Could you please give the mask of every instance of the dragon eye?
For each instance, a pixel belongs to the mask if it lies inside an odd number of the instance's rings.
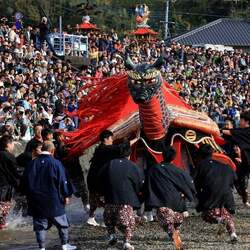
[[[151,79],[147,82],[151,84],[152,84],[156,83],[156,79],[154,77],[153,79]]]
[[[141,81],[134,81],[133,86],[136,88],[140,88],[141,85]]]

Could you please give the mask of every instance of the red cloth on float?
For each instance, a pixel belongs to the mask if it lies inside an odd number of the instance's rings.
[[[78,28],[78,29],[87,30],[94,30],[98,29],[96,25],[91,23],[85,22],[83,23],[81,23]]]
[[[151,29],[147,27],[141,27],[129,33],[131,35],[135,35],[139,36],[146,35],[158,35],[159,33],[154,31],[154,30]]]
[[[134,103],[128,89],[127,85],[128,75],[116,75],[105,79],[86,78],[87,81],[91,79],[91,83],[86,84],[82,89],[88,90],[88,95],[82,98],[79,108],[77,112],[68,113],[69,116],[78,116],[81,120],[81,126],[78,131],[70,132],[64,132],[67,138],[67,143],[70,149],[69,154],[72,155],[82,155],[86,149],[98,142],[100,132],[116,124],[120,121],[125,120],[133,114],[138,111],[138,105]],[[174,105],[188,109],[192,108],[182,100],[177,93],[165,80],[162,88],[165,99],[168,104]],[[177,166],[184,169],[186,168],[181,155],[181,141],[176,140],[173,145],[177,152],[177,156],[174,163]],[[235,170],[235,166],[231,160],[226,156],[218,153],[219,154],[214,154],[213,158],[231,166]],[[162,155],[157,153],[150,149],[148,149],[158,163],[162,162]],[[215,138],[216,142],[222,142],[221,138]]]

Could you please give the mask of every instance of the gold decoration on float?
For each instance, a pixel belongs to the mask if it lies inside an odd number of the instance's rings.
[[[187,130],[185,134],[185,138],[190,141],[193,142],[196,140],[197,136],[195,131],[193,130]]]

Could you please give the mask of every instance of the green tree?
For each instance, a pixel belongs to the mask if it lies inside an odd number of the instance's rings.
[[[240,0],[236,1],[222,0],[171,0],[170,17],[173,23],[171,30],[173,35],[177,35],[194,28],[223,17],[250,18],[250,9],[249,0]],[[96,23],[100,28],[108,31],[113,28],[120,32],[129,31],[135,28],[135,16],[134,11],[136,4],[147,4],[151,10],[151,15],[149,23],[152,28],[158,31],[163,30],[165,17],[165,0],[92,0],[89,3],[98,5],[90,14],[92,22]],[[7,16],[10,20],[14,21],[13,16],[16,11],[22,11],[25,17],[23,21],[28,22],[37,23],[43,14],[41,8],[46,12],[54,26],[58,26],[58,17],[62,14],[64,27],[69,24],[73,26],[80,22],[84,13],[78,12],[76,6],[87,1],[81,0],[0,0],[0,10],[3,16]]]

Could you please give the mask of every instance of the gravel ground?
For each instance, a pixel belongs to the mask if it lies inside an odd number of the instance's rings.
[[[184,221],[181,231],[182,239],[186,249],[193,250],[223,250],[250,250],[250,211],[243,206],[238,196],[236,196],[237,206],[237,213],[235,217],[237,232],[239,236],[239,243],[232,245],[229,240],[229,237],[226,232],[218,237],[218,226],[205,223],[201,220],[200,216],[192,214],[192,209],[190,212],[191,216]],[[86,226],[81,222],[86,220],[86,214],[84,214],[80,199],[73,199],[71,205],[67,207],[67,213],[72,224],[70,233],[71,243],[77,245],[77,250],[105,250],[103,249],[115,250],[122,249],[122,236],[119,234],[119,241],[116,247],[108,248],[107,245],[106,232],[105,228],[98,228]],[[31,219],[23,219],[27,225],[23,227],[22,218],[20,223],[18,218],[10,229],[0,232],[0,250],[36,250],[37,247],[32,229]],[[141,250],[169,250],[174,249],[172,243],[168,240],[166,235],[156,222],[151,223],[146,223],[137,227],[132,242],[136,249]],[[47,236],[47,242],[49,246],[46,250],[61,250],[56,229],[54,226],[49,232]],[[99,222],[101,211],[97,211]]]
[[[235,217],[237,231],[239,236],[239,242],[234,245],[230,243],[229,238],[226,232],[218,237],[218,226],[204,223],[198,215],[192,215],[186,219],[182,227],[181,233],[185,249],[194,250],[206,249],[209,250],[220,250],[224,249],[229,250],[250,250],[250,210],[245,209],[241,203],[237,195],[237,213]],[[122,238],[119,234],[119,241],[116,247],[107,247],[105,228],[99,228],[77,225],[79,226],[73,225],[71,229],[71,242],[76,245],[77,245],[79,250],[101,250],[105,249],[114,250],[122,249]],[[132,242],[136,249],[145,250],[166,250],[174,249],[172,243],[168,241],[166,235],[156,222],[151,223],[146,223],[143,225],[137,227]],[[55,250],[60,249],[59,244],[53,243],[49,249],[50,250]]]

